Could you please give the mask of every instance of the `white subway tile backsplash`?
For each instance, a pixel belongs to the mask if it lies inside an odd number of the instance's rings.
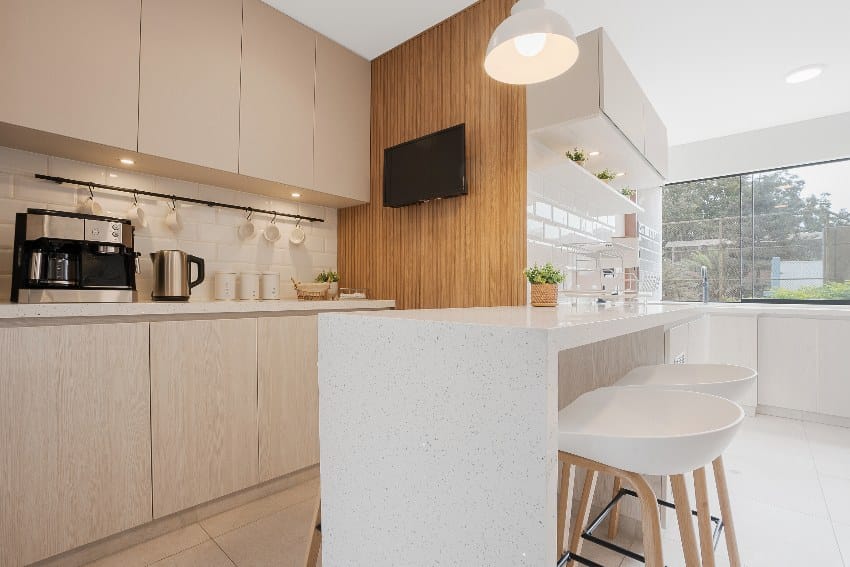
[[[30,176],[20,174],[13,176],[12,197],[17,200],[74,206],[76,203],[76,194],[72,187],[67,185],[62,185],[51,182],[36,179]]]
[[[282,238],[274,243],[267,242],[261,233],[271,220],[266,214],[254,214],[257,236],[248,242],[240,241],[236,229],[245,219],[245,211],[178,202],[183,228],[175,233],[164,224],[170,209],[170,201],[144,196],[137,197],[149,222],[146,228],[136,227],[136,250],[142,254],[137,285],[140,297],[150,297],[152,269],[149,253],[164,249],[181,249],[206,260],[207,281],[191,291],[193,300],[212,300],[214,271],[275,271],[281,273],[283,297],[295,297],[295,291],[288,282],[291,277],[304,281],[312,281],[320,270],[337,267],[337,210],[287,201],[182,181],[155,177],[121,169],[105,168],[90,164],[24,152],[0,147],[0,300],[8,298],[15,213],[31,208],[46,208],[73,211],[78,203],[88,198],[89,188],[43,182],[30,177],[32,173],[39,172],[122,187],[204,199],[242,206],[325,218],[327,223],[301,223],[308,236],[304,244],[294,245],[289,242],[289,236],[296,223],[293,219],[279,218],[276,224],[281,228]],[[94,188],[95,197],[107,212],[124,217],[134,200],[132,195]]]
[[[75,180],[104,184],[106,180],[105,168],[101,166],[50,156],[48,162],[50,176],[62,177]]]
[[[0,171],[8,173],[26,173],[30,174],[39,173],[48,173],[48,157],[44,155],[32,153],[5,147],[0,147]]]

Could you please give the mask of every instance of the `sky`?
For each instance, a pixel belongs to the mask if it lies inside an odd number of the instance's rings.
[[[789,171],[797,175],[805,181],[806,187],[802,194],[804,197],[810,195],[819,195],[823,193],[831,193],[832,211],[837,211],[843,208],[850,211],[850,160],[796,168]]]

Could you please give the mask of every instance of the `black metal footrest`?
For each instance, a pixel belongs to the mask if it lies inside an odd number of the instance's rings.
[[[566,566],[568,562],[573,561],[587,567],[605,567],[605,566],[583,557],[577,554],[572,553],[568,551],[560,558],[558,562],[556,567],[562,567]]]
[[[624,496],[639,497],[634,491],[622,487],[611,501],[590,524],[582,533],[582,538],[588,541],[638,561],[645,563],[645,557],[642,555],[618,545],[593,535],[593,533],[610,514],[614,508]],[[571,560],[590,567],[597,567],[598,564],[580,557],[568,551],[559,561],[557,567],[561,567]],[[710,521],[715,526],[713,532],[713,547],[717,546],[724,526],[721,519],[710,515]],[[661,499],[657,499],[657,505],[675,510],[675,504]],[[697,510],[690,510],[693,516],[698,517]]]

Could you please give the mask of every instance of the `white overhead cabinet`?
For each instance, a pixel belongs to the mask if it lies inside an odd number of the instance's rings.
[[[0,75],[3,83],[0,89],[0,122],[16,125],[124,149],[136,150],[139,76],[139,26],[141,0],[3,0],[0,4]]]
[[[306,188],[314,187],[314,90],[316,55],[316,33],[259,0],[245,0],[243,16],[242,67],[240,114],[239,173],[254,177]]]
[[[143,0],[141,27],[141,55],[139,65],[138,152],[236,173],[239,150],[239,115],[242,14],[242,0]]]
[[[526,87],[529,136],[562,155],[564,151],[577,147],[600,153],[588,161],[588,167],[597,172],[605,168],[626,174],[613,184],[638,189],[663,185],[667,172],[668,141],[665,127],[624,60],[603,30],[600,28],[577,37],[580,55],[575,65],[565,73],[555,79]]]
[[[315,188],[319,191],[342,196],[368,203],[370,196],[370,138],[371,66],[370,62],[322,36],[318,36],[316,52],[315,166]]]

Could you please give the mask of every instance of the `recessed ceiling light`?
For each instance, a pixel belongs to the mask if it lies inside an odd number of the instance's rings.
[[[826,65],[818,64],[814,65],[808,65],[794,70],[788,73],[785,78],[786,83],[791,84],[797,84],[811,80],[821,75]]]
[[[135,163],[133,159],[127,158],[121,158],[119,162],[125,165],[132,165]]]
[[[296,192],[291,193],[291,195],[293,198],[297,198],[301,197],[301,194]]]
[[[600,155],[600,152],[598,151],[592,151],[588,153],[589,158],[590,157],[595,157]]]
[[[618,172],[617,174],[616,172],[616,177],[621,177],[625,175],[625,172]]]
[[[118,174],[114,173],[109,173],[109,177],[112,178],[117,178],[118,176]]]

